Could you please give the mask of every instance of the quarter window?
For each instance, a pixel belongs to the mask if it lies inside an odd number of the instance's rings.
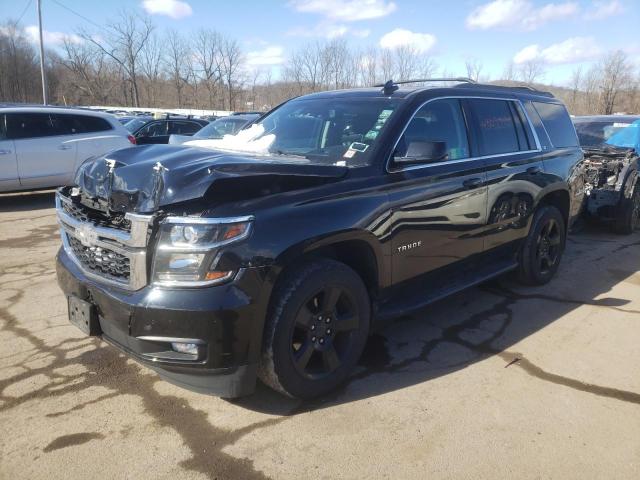
[[[419,143],[444,142],[447,155],[443,160],[453,160],[469,158],[469,147],[465,123],[460,103],[457,99],[442,99],[429,102],[418,110],[407,126],[396,148],[395,156],[406,156],[412,143]]]
[[[566,110],[563,105],[551,103],[537,102],[533,102],[535,108],[539,114],[552,143],[556,147],[571,147],[578,146],[578,139],[574,127]]]
[[[512,111],[509,105],[510,101],[502,100],[480,99],[468,99],[469,103],[475,116],[478,133],[480,155],[485,156],[529,150],[529,147],[523,139],[524,132],[521,132],[519,137]],[[522,128],[521,122],[519,127]]]

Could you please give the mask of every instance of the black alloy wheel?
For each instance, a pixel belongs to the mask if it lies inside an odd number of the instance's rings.
[[[329,392],[348,379],[357,364],[368,337],[371,307],[368,291],[359,275],[347,265],[332,259],[324,258],[314,258],[294,265],[282,274],[272,294],[269,311],[264,328],[264,340],[262,356],[258,371],[259,378],[268,386],[291,397],[307,399],[315,398]]]
[[[352,347],[354,337],[353,332],[358,330],[360,320],[352,294],[341,286],[329,285],[309,297],[303,304],[296,315],[296,320],[291,331],[291,351],[292,359],[299,373],[308,379],[317,379],[329,375],[341,366],[346,354]]]
[[[554,268],[560,257],[562,240],[561,231],[559,224],[555,218],[548,218],[539,233],[537,240],[536,258],[538,270],[542,275],[547,275]]]

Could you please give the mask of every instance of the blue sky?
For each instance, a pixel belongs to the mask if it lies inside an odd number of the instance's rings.
[[[171,27],[187,34],[204,27],[215,29],[235,37],[241,42],[250,64],[257,68],[278,70],[287,52],[311,41],[340,37],[347,39],[354,46],[374,46],[378,48],[392,48],[397,45],[411,44],[425,54],[433,57],[441,70],[462,76],[466,59],[475,58],[483,64],[483,75],[498,78],[509,60],[519,63],[536,58],[545,63],[545,82],[564,84],[576,66],[582,64],[588,66],[607,50],[624,49],[635,63],[640,65],[640,0],[630,0],[326,0],[106,0],[101,2],[81,0],[42,0],[45,41],[53,49],[66,36],[82,27],[98,31],[97,27],[70,12],[65,6],[101,26],[122,9],[150,14],[159,31]],[[25,12],[21,23],[30,35],[34,35],[37,22],[34,0],[0,0],[0,20],[15,19]]]

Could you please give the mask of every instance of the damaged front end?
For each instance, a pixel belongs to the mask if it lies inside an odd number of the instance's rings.
[[[634,204],[637,200],[638,192],[638,170],[639,156],[633,149],[607,146],[601,148],[593,149],[585,149],[584,173],[585,175],[586,211],[589,216],[600,220],[618,223],[628,221],[638,221],[633,217],[634,211]]]

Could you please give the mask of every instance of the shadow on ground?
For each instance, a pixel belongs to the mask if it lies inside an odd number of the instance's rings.
[[[0,212],[10,212],[29,211],[52,208],[55,207],[55,190],[49,190],[47,191],[21,192],[17,193],[0,194]]]
[[[544,287],[531,288],[519,286],[511,276],[505,276],[436,303],[396,322],[370,338],[361,360],[361,368],[341,390],[325,398],[313,402],[301,403],[284,397],[261,385],[255,395],[233,401],[246,408],[271,414],[288,415],[368,398],[411,386],[458,370],[494,355],[500,356],[508,367],[521,368],[528,374],[546,381],[594,394],[640,404],[640,394],[589,384],[547,372],[533,364],[520,353],[508,350],[514,345],[584,304],[607,311],[614,310],[640,314],[629,306],[630,300],[607,295],[616,284],[627,279],[633,283],[638,280],[637,273],[640,269],[640,256],[630,249],[640,250],[640,235],[615,236],[600,227],[587,227],[570,239],[559,277]],[[533,308],[527,308],[528,301]]]

